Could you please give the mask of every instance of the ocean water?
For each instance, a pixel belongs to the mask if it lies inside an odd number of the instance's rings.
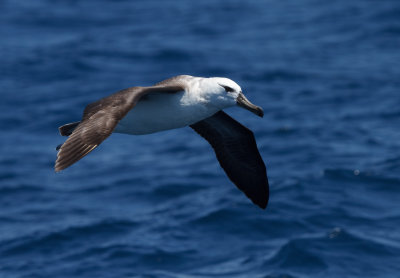
[[[400,277],[400,2],[396,0],[317,1],[313,0],[185,1],[132,1],[2,0],[0,4],[0,154],[0,277],[160,277],[164,278],[243,277]],[[253,130],[261,153],[267,166],[271,192],[269,207],[264,211],[255,206],[230,182],[221,169],[210,146],[189,128],[174,130],[146,136],[113,135],[91,154],[64,172],[54,173],[55,147],[65,139],[58,135],[58,125],[78,120],[87,104],[120,89],[136,85],[149,85],[177,74],[189,74],[199,76],[226,76],[238,82],[250,100],[265,109],[264,119],[236,107],[225,111]]]

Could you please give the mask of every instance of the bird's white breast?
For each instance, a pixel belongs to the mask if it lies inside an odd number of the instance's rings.
[[[139,135],[140,134],[147,134],[170,129],[179,128],[193,124],[210,116],[217,112],[219,109],[215,107],[205,105],[201,100],[196,98],[193,94],[191,95],[185,92],[178,93],[169,94],[161,93],[151,94],[144,99],[139,101],[137,105],[122,119],[114,131],[118,133],[123,133]]]

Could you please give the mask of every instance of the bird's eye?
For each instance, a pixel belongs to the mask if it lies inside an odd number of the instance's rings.
[[[234,92],[234,89],[228,86],[218,84],[220,85],[220,86],[224,88],[226,92]]]

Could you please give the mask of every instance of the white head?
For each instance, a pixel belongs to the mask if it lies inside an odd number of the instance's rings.
[[[226,78],[218,77],[214,77],[205,79],[206,84],[201,84],[206,87],[203,92],[204,92],[203,97],[207,98],[210,103],[217,106],[222,109],[236,105],[240,106],[248,110],[261,117],[263,117],[263,112],[262,108],[253,104],[246,98],[242,92],[241,87],[235,82],[230,79]]]

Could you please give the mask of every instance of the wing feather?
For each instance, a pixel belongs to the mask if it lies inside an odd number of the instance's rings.
[[[265,165],[259,152],[257,147],[253,132],[238,122],[222,111],[221,111],[206,119],[191,125],[193,129],[210,143],[216,153],[217,159],[231,181],[253,201],[257,205],[264,209],[267,206],[269,197],[269,187]]]
[[[55,171],[58,172],[70,166],[91,152],[107,138],[111,135],[113,131],[121,119],[135,106],[142,96],[153,92],[162,93],[176,93],[185,89],[181,84],[175,83],[167,83],[169,84],[159,85],[148,87],[134,87],[122,90],[109,96],[87,105],[84,111],[81,122],[76,122],[74,126],[68,126],[68,130],[72,132],[67,140],[60,146],[55,165]],[[63,130],[62,126],[60,130],[62,135],[66,135],[70,132],[63,132],[67,127]]]

